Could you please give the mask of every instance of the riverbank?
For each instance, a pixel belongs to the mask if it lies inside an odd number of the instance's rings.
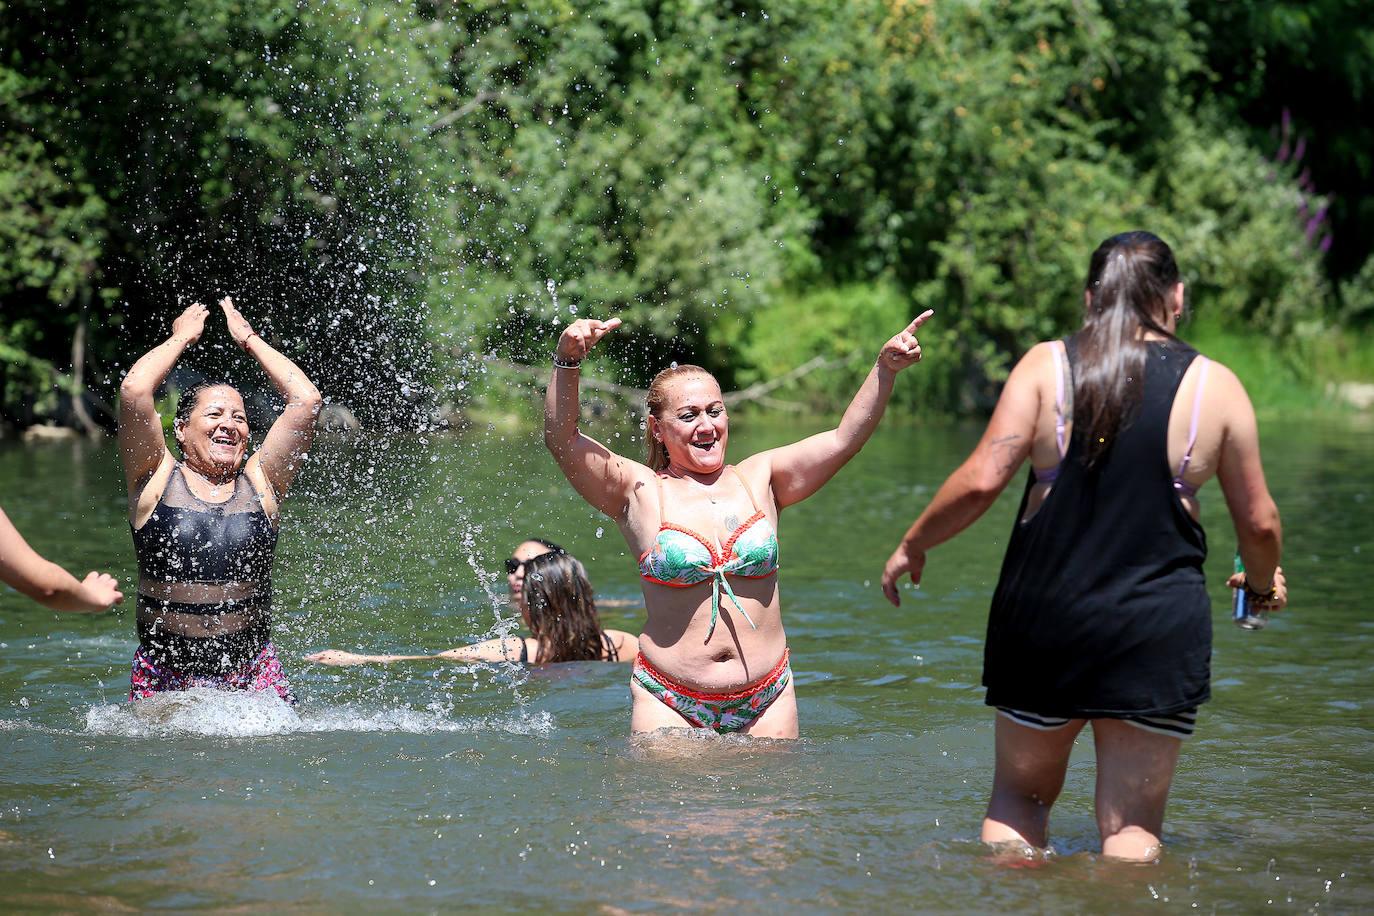
[[[1227,330],[1204,320],[1183,324],[1179,335],[1203,353],[1231,368],[1244,384],[1260,417],[1316,412],[1325,416],[1374,416],[1374,332],[1354,333],[1329,330],[1277,338],[1248,330]],[[841,413],[868,367],[867,355],[855,348],[847,359],[807,344],[807,330],[770,340],[766,360],[757,345],[741,347],[739,357],[779,367],[779,377],[820,356],[828,362],[769,393],[766,398],[733,407],[737,413],[758,409],[786,414],[829,416]],[[439,380],[436,385],[435,423],[441,428],[466,428],[473,423],[506,432],[539,423],[542,407],[543,366],[525,372],[497,364],[488,367],[480,385]],[[946,371],[910,372],[894,395],[894,407],[904,413],[955,418],[986,416],[1001,385],[971,385],[975,392],[961,391]],[[25,426],[0,422],[0,440],[51,441],[85,436],[65,394],[51,415],[23,412],[37,422]],[[583,400],[589,418],[615,414],[624,395],[588,389]],[[320,420],[323,428],[356,430],[359,422],[343,404],[331,404]],[[632,386],[643,382],[622,377],[610,362],[593,360],[585,371],[589,377]],[[760,369],[746,366],[737,372],[741,385],[767,380]],[[933,364],[939,362],[939,346],[927,346]],[[109,414],[97,412],[109,432]]]
[[[1238,332],[1223,330],[1206,322],[1193,322],[1180,329],[1181,336],[1200,351],[1231,368],[1245,386],[1259,415],[1314,411],[1334,415],[1346,413],[1367,414],[1374,412],[1374,334],[1352,334],[1326,331],[1308,336],[1274,337],[1247,330]]]

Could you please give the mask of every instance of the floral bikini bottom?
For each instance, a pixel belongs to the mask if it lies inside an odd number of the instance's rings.
[[[189,674],[158,663],[147,655],[141,646],[137,652],[132,665],[130,700],[149,698],[160,692],[185,690],[194,687],[206,687],[231,691],[252,691],[273,690],[285,701],[294,705],[296,701],[273,646],[269,641],[259,654],[244,668],[217,675],[199,675]]]
[[[674,710],[695,727],[712,729],[721,734],[740,731],[750,726],[777,698],[791,681],[790,650],[785,649],[781,659],[765,677],[741,690],[727,693],[702,693],[679,684],[664,675],[647,662],[641,654],[637,656],[633,666],[631,682],[644,688],[665,705]]]

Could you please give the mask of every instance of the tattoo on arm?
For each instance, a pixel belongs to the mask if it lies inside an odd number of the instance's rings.
[[[1000,473],[1011,473],[1020,462],[1016,456],[1019,449],[1018,443],[1021,437],[1019,434],[1010,434],[990,441],[990,449],[993,460]]]

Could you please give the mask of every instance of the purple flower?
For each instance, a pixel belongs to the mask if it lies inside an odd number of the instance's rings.
[[[1332,244],[1333,238],[1329,233],[1323,236],[1319,244],[1319,249],[1324,253],[1328,252]]]

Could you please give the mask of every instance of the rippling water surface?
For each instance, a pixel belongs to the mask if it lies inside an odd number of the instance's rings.
[[[608,626],[640,627],[635,569],[613,525],[578,502],[531,432],[321,444],[287,506],[276,571],[278,647],[302,701],[294,710],[267,698],[196,691],[127,705],[128,666],[134,646],[132,604],[102,617],[55,615],[0,586],[0,881],[7,911],[270,910],[289,912],[435,911],[588,913],[1059,912],[1155,911],[1356,913],[1374,911],[1373,617],[1370,613],[1374,423],[1268,423],[1265,464],[1282,511],[1293,607],[1259,634],[1230,626],[1223,581],[1235,542],[1216,486],[1204,490],[1216,624],[1213,695],[1183,753],[1166,821],[1167,852],[1158,866],[1127,866],[1097,857],[1091,741],[1080,740],[1051,828],[1056,857],[1037,863],[996,858],[976,841],[992,770],[992,720],[978,687],[985,614],[1020,484],[963,538],[932,553],[925,583],[897,611],[883,601],[875,582],[894,541],[976,439],[977,427],[889,425],[821,495],[783,514],[781,587],[805,737],[796,743],[692,737],[647,741],[628,739],[628,666],[577,663],[536,671],[422,663],[342,669],[306,665],[299,658],[314,649],[441,650],[480,634],[511,632],[501,561],[525,534],[545,533],[585,560],[600,596],[628,603],[602,612]],[[70,569],[107,568],[128,584],[136,575],[114,447],[0,447],[0,503],[35,546]],[[736,458],[796,436],[792,428],[735,420],[730,448]]]

